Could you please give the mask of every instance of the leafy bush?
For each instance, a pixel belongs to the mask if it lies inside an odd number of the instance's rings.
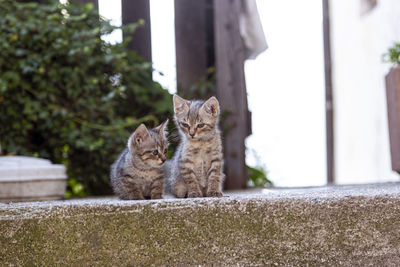
[[[100,39],[101,35],[108,34],[116,28],[100,18],[91,4],[76,4],[62,5],[55,1],[48,4],[28,3],[21,3],[10,0],[0,1],[0,138],[2,154],[15,154],[42,157],[67,166],[70,190],[69,195],[100,194],[111,193],[108,178],[109,166],[123,149],[129,135],[139,123],[144,122],[151,126],[170,115],[172,110],[170,95],[158,84],[151,80],[151,64],[145,61],[134,52],[127,49],[128,38],[121,44],[109,44]],[[124,27],[123,31],[133,31],[141,22]]]
[[[400,65],[400,43],[397,43],[392,46],[394,47],[389,48],[389,49],[388,53],[384,54],[383,59],[386,62],[391,63],[396,66],[396,65]]]

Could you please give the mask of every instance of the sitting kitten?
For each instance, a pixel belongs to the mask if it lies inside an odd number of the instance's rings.
[[[189,101],[182,98],[175,94],[173,98],[175,117],[174,115],[175,122],[181,137],[181,142],[178,147],[172,160],[168,161],[163,168],[166,179],[166,191],[179,198],[190,197],[222,197],[221,188],[224,177],[223,170],[223,158],[220,132],[218,128],[219,112],[219,102],[214,96],[206,101]]]
[[[164,177],[161,168],[166,159],[167,149],[168,145],[166,127],[169,121],[167,120],[157,127],[149,131],[142,123],[130,137],[127,144],[127,148],[120,154],[119,158],[115,161],[111,167],[110,179],[114,192],[118,195],[120,199],[129,200],[142,200],[146,198],[157,199],[162,198],[163,184]]]

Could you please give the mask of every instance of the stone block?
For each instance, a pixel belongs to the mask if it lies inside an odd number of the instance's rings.
[[[64,196],[66,188],[66,180],[67,178],[64,165],[53,164],[48,160],[43,159],[19,156],[2,156],[0,159],[0,201],[3,202],[15,201],[38,200],[60,199]]]

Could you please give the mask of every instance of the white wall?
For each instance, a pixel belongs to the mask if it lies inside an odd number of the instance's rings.
[[[400,41],[400,0],[379,0],[377,6],[367,14],[361,15],[361,0],[332,0],[331,5],[331,31],[333,66],[333,79],[335,119],[335,145],[336,179],[338,183],[364,183],[390,181],[399,181],[398,176],[391,171],[389,145],[384,77],[390,66],[381,62],[382,55],[394,41]]]
[[[174,5],[174,0],[150,0],[151,31],[151,32],[153,67],[154,68],[153,75],[153,79],[158,82],[171,93],[176,93],[176,65],[175,42]]]
[[[247,60],[245,67],[249,104],[253,117],[253,135],[248,138],[247,143],[248,148],[254,149],[269,172],[269,178],[278,186],[299,186],[322,185],[326,183],[325,113],[324,104],[324,78],[323,55],[322,14],[321,1],[277,0],[258,0],[257,5],[269,48],[255,60]],[[256,160],[250,151],[247,161],[251,164],[255,164]]]

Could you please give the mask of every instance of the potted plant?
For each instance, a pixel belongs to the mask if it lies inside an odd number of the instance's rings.
[[[391,155],[392,169],[400,174],[400,43],[396,43],[394,46],[389,49],[388,53],[384,55],[384,61],[389,62],[394,65],[386,76],[386,89],[387,99],[388,121],[389,127],[390,145]]]

